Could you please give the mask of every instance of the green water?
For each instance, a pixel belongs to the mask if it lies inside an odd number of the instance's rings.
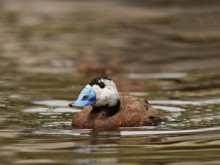
[[[219,36],[220,15],[218,1],[211,0],[208,4],[204,1],[155,1],[133,3],[129,1],[112,2],[98,1],[89,2],[69,1],[63,1],[57,0],[53,2],[48,0],[40,1],[0,1],[0,31],[1,35],[0,42],[0,148],[0,164],[117,164],[188,165],[195,164],[204,165],[209,164],[216,165],[220,164],[220,75]],[[151,126],[132,128],[120,128],[116,130],[76,130],[71,128],[71,122],[73,115],[82,109],[69,108],[68,104],[76,97],[92,76],[101,74],[106,71],[105,65],[111,69],[111,76],[115,81],[120,91],[127,92],[147,98],[152,105],[167,116],[168,121],[157,126]],[[85,61],[92,65],[96,62],[103,65],[101,71],[90,68],[85,72],[77,69],[79,61]]]
[[[166,123],[161,123],[161,125],[152,127],[151,126],[135,128],[121,128],[117,130],[77,130],[71,129],[71,120],[73,115],[81,109],[68,108],[68,103],[79,93],[81,88],[87,81],[74,76],[46,74],[22,74],[11,70],[3,74],[1,78],[1,108],[0,153],[1,163],[6,164],[101,164],[105,163],[110,164],[185,164],[219,164],[220,160],[219,156],[220,152],[219,148],[220,130],[220,105],[220,90],[215,87],[209,87],[205,88],[196,86],[195,90],[187,90],[188,84],[199,84],[201,79],[207,77],[199,74],[186,74],[183,78],[165,79],[172,84],[172,86],[166,85],[166,89],[150,91],[142,91],[130,92],[135,95],[141,95],[148,98],[151,104],[162,111],[169,119]],[[165,81],[162,77],[161,79],[153,80],[158,83]],[[218,77],[218,73],[212,73],[212,76]],[[146,82],[145,78],[137,80]],[[209,84],[213,81],[209,79]]]

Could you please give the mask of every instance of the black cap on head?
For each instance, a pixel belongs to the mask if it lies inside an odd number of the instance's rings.
[[[104,88],[105,86],[104,82],[99,80],[103,79],[110,80],[112,80],[106,76],[96,76],[98,77],[94,77],[94,78],[90,80],[89,85],[94,86],[92,85],[97,85],[101,88]]]

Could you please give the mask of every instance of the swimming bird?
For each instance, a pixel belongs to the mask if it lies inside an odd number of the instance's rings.
[[[164,116],[150,105],[149,105],[148,101],[141,97],[137,96],[133,96],[129,94],[125,93],[119,93],[115,84],[113,80],[105,76],[100,76],[92,79],[85,87],[81,92],[78,99],[69,104],[70,107],[77,106],[86,106],[83,110],[78,113],[74,115],[72,122],[72,128],[85,129],[113,129],[121,127],[133,127],[149,125],[157,125],[161,122],[166,120],[166,117]]]

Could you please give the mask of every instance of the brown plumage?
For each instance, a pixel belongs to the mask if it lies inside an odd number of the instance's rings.
[[[89,129],[113,129],[121,127],[133,127],[149,125],[156,125],[160,122],[164,121],[167,119],[162,114],[149,105],[149,104],[144,98],[136,96],[133,96],[125,94],[120,94],[120,109],[114,112],[110,112],[112,110],[106,107],[97,108],[93,106],[87,106],[80,112],[74,115],[72,122],[72,128]]]

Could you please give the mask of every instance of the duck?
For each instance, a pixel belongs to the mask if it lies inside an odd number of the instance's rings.
[[[91,79],[87,85],[83,88],[79,95],[77,99],[69,104],[70,107],[78,106],[79,107],[84,107],[84,109],[74,115],[72,121],[72,128],[77,129],[115,129],[123,127],[137,127],[142,126],[157,125],[167,119],[162,113],[152,107],[149,103],[145,98],[139,96],[135,96],[128,93],[119,93],[116,86],[115,82],[110,78],[106,76],[98,76]]]

